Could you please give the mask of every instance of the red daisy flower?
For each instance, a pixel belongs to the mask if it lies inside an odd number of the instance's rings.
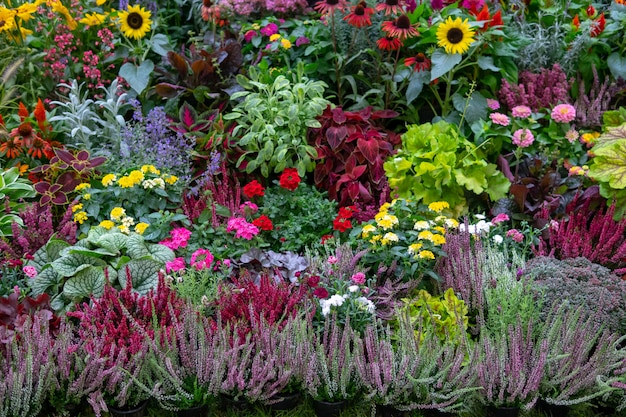
[[[28,154],[35,159],[40,159],[47,155],[47,151],[51,150],[50,144],[42,139],[41,137],[35,136],[31,146],[28,150]]]
[[[420,35],[419,33],[411,23],[409,18],[407,15],[403,15],[392,21],[386,21],[382,23],[381,28],[383,31],[387,32],[388,36],[398,38],[403,40]]]
[[[395,51],[399,50],[402,46],[402,40],[393,37],[387,36],[377,40],[377,45],[379,49],[384,50],[391,51]]]
[[[0,154],[5,155],[9,159],[15,158],[20,155],[22,151],[21,147],[23,142],[17,138],[10,138],[1,144],[0,145]]]
[[[367,27],[371,25],[371,15],[374,14],[374,9],[367,6],[366,1],[360,1],[357,5],[353,7],[351,12],[342,19],[347,22],[347,23],[357,28]]]
[[[405,12],[405,4],[403,0],[385,0],[384,2],[376,5],[376,11],[384,11],[386,15],[396,14],[400,14]]]
[[[314,9],[320,13],[324,15],[331,14],[337,10],[342,11],[347,8],[347,4],[345,0],[320,0],[315,4]]]
[[[404,59],[404,65],[408,67],[413,66],[415,72],[419,72],[429,70],[431,66],[431,60],[425,56],[425,54],[419,51],[415,56]]]

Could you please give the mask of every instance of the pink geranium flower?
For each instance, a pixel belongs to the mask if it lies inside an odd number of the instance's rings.
[[[184,270],[186,267],[185,259],[181,257],[178,257],[166,263],[166,271],[167,273],[180,271],[180,270]]]
[[[205,269],[209,269],[214,259],[214,257],[209,250],[200,248],[193,253],[191,257],[191,266],[195,267],[199,271]]]

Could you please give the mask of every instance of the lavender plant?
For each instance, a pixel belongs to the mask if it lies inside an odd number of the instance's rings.
[[[4,346],[0,351],[0,373],[3,377],[0,381],[0,417],[32,417],[37,416],[48,393],[52,383],[52,376],[55,369],[51,359],[50,350],[52,342],[47,320],[36,316],[26,318],[20,337],[14,338],[10,344]]]

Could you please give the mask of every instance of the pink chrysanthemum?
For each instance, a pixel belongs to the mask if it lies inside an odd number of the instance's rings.
[[[491,99],[487,99],[487,106],[492,110],[498,110],[500,107],[500,103],[497,101],[499,100]]]
[[[532,133],[529,129],[519,129],[514,132],[512,139],[512,143],[522,148],[530,146],[534,141],[534,137]]]
[[[569,104],[560,104],[555,106],[551,114],[552,119],[557,122],[562,123],[568,123],[574,120],[576,116],[576,112],[574,107]]]
[[[496,124],[503,126],[507,126],[511,123],[509,117],[504,114],[498,112],[494,112],[489,115],[490,118],[493,123]]]
[[[531,109],[528,106],[522,105],[518,106],[513,107],[512,112],[512,116],[518,118],[526,118],[530,117],[532,113]]]

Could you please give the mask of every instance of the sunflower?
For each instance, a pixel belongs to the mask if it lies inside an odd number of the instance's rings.
[[[406,15],[400,15],[397,19],[390,21],[386,21],[382,23],[381,28],[389,36],[398,38],[402,40],[418,36],[420,34],[411,23],[410,18]]]
[[[474,30],[470,28],[467,18],[463,21],[459,18],[453,19],[449,17],[445,22],[439,24],[436,33],[439,46],[443,47],[448,54],[461,54],[467,51],[472,43],[474,42]]]
[[[129,4],[127,11],[121,11],[118,16],[119,18],[120,29],[124,36],[138,40],[144,37],[151,29],[152,22],[150,19],[152,13],[139,5],[131,6]]]
[[[14,18],[16,14],[13,10],[8,9],[4,7],[0,7],[0,33],[6,31],[11,31],[15,26],[15,20]]]

